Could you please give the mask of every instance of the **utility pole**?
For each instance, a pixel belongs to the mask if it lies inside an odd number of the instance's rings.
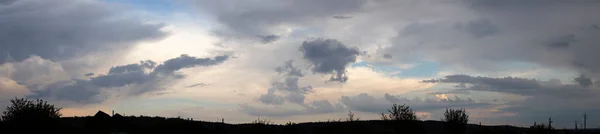
[[[587,113],[584,113],[584,120],[583,129],[586,130],[586,127],[587,123],[586,125],[587,121]]]
[[[549,124],[548,128],[551,129],[552,128],[552,124],[553,120],[552,122],[551,117],[549,117],[549,123],[547,124]]]

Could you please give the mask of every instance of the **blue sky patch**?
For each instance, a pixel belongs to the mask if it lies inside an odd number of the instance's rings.
[[[398,66],[392,65],[380,64],[376,64],[370,63],[366,61],[361,61],[363,62],[359,62],[352,64],[352,67],[368,67],[373,69],[378,72],[381,72],[388,73],[393,76],[402,77],[430,77],[434,76],[439,72],[440,68],[438,63],[426,61],[411,63],[409,64],[415,64],[415,66],[411,68],[408,68],[404,69]]]

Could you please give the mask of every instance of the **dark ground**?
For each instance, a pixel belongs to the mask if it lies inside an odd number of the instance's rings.
[[[194,121],[175,118],[151,117],[135,117],[131,116],[125,117],[118,115],[111,117],[106,114],[98,114],[94,117],[65,117],[50,123],[31,123],[15,125],[5,124],[0,124],[0,133],[4,134],[19,133],[64,133],[83,134],[118,133],[141,134],[166,133],[173,134],[185,133],[228,134],[334,134],[439,134],[455,133],[478,134],[545,134],[549,133],[564,134],[577,134],[572,130],[555,130],[551,131],[507,126],[482,126],[469,124],[464,127],[446,124],[438,121],[365,121],[343,122],[326,122],[304,123],[289,125],[240,124],[236,125],[211,122]],[[600,130],[590,130],[586,133],[593,134],[600,134]]]

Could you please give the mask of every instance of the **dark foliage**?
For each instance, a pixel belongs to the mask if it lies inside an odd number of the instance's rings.
[[[395,120],[406,121],[404,120],[410,121],[414,121],[418,120],[418,119],[414,111],[408,106],[404,104],[402,105],[393,104],[392,108],[390,109],[388,109],[388,114],[386,114],[382,113],[381,116],[382,120]]]
[[[546,125],[543,123],[539,124],[535,123],[531,126],[530,127],[529,132],[535,134],[546,134],[555,133],[554,128],[548,125]]]
[[[273,125],[269,120],[263,119],[251,124],[241,124],[235,125],[218,122],[207,122],[187,120],[179,118],[152,117],[144,116],[124,116],[117,114],[111,116],[99,110],[94,116],[82,117],[68,117],[58,118],[59,114],[53,114],[49,117],[41,116],[26,117],[32,120],[49,119],[54,121],[30,122],[23,124],[14,124],[15,120],[8,122],[0,121],[0,133],[5,134],[38,133],[85,134],[106,134],[115,133],[138,134],[162,134],[167,133],[188,134],[197,134],[201,133],[212,134],[243,134],[247,133],[270,134],[332,134],[336,133],[353,134],[362,134],[366,133],[381,134],[441,134],[447,132],[446,122],[432,121],[419,121],[412,117],[408,118],[414,120],[398,120],[403,118],[391,118],[395,120],[379,121],[344,121],[340,120],[331,122],[297,123],[289,123],[285,125]],[[522,128],[507,126],[482,126],[466,124],[462,124],[465,129],[462,133],[477,134],[523,134],[521,133],[535,134],[548,131],[536,131],[541,129],[548,128],[543,125],[535,125],[531,128]],[[393,113],[414,113],[409,107],[395,105],[390,111],[398,111]],[[28,102],[23,103],[23,99],[15,99],[20,101],[16,103],[19,108],[24,104],[28,106]],[[573,131],[562,130],[553,130],[550,132],[571,133]],[[588,133],[599,133],[600,131],[596,130],[588,130]],[[47,105],[45,102],[32,104],[38,104]],[[34,119],[33,117],[39,118],[41,119]],[[58,111],[59,109],[53,108]]]
[[[56,129],[55,124],[56,126],[57,122],[61,115],[60,112],[61,108],[58,108],[53,105],[49,104],[45,101],[39,99],[35,101],[29,100],[22,98],[17,98],[10,100],[11,105],[6,107],[6,110],[2,114],[2,120],[4,125],[7,129],[4,130],[9,131],[18,131],[25,132],[34,131],[37,129],[45,129],[47,130]],[[29,128],[37,128],[35,129],[27,129]]]
[[[448,123],[459,124],[467,124],[469,119],[469,117],[466,113],[466,110],[464,109],[446,109],[445,114],[444,112],[444,117],[446,117],[442,120]]]
[[[446,124],[445,123],[445,127],[446,133],[455,134],[464,134],[466,130],[466,124],[468,123],[469,117],[466,113],[466,110],[464,109],[446,109],[444,116],[446,118],[442,119]]]
[[[29,100],[22,98],[17,98],[10,100],[11,105],[7,107],[2,116],[2,120],[9,123],[18,122],[23,122],[23,121],[27,122],[31,121],[48,120],[56,119],[60,118],[61,114],[59,112],[62,108],[57,108],[53,105],[49,104],[45,101],[39,99],[35,101]]]

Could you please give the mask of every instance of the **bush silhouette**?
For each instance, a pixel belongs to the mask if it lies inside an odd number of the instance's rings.
[[[269,125],[273,124],[273,122],[267,119],[262,119],[259,117],[258,119],[253,121],[252,124],[256,124]]]
[[[390,109],[388,109],[388,114],[386,114],[382,113],[382,120],[390,120],[409,121],[414,121],[418,120],[418,119],[414,111],[408,106],[404,104],[402,105],[393,104],[392,108]]]
[[[359,121],[360,119],[360,117],[355,117],[354,113],[350,110],[347,111],[349,111],[348,116],[346,119],[346,121],[351,122],[355,121]]]
[[[444,112],[444,117],[443,121],[446,122],[445,127],[446,127],[446,131],[447,133],[456,134],[464,134],[466,129],[465,129],[467,122],[468,124],[469,117],[466,113],[466,110],[464,109],[446,109],[445,114]]]
[[[22,127],[47,128],[46,131],[50,128],[55,128],[52,126],[58,124],[57,122],[61,115],[60,110],[62,108],[58,108],[51,104],[49,104],[45,101],[38,99],[35,101],[29,100],[22,98],[16,98],[11,100],[10,99],[11,105],[6,107],[6,109],[2,115],[2,121],[7,124],[7,128],[22,131],[33,131],[36,129],[21,129],[18,127]]]
[[[539,124],[535,123],[531,126],[530,127],[530,133],[537,134],[543,134],[552,133],[554,128],[550,127],[552,126],[546,125],[543,123]]]

